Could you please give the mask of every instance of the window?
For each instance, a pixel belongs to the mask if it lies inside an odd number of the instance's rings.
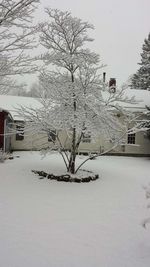
[[[91,141],[91,134],[89,133],[85,133],[84,135],[83,133],[82,142],[85,143],[90,143]]]
[[[55,142],[56,140],[56,130],[49,130],[48,133],[48,142]]]
[[[24,126],[20,124],[21,125],[16,125],[16,140],[19,141],[24,140]]]
[[[135,133],[133,134],[128,134],[128,144],[135,144]]]

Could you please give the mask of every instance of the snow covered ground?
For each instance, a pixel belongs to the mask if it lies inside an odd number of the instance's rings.
[[[150,159],[145,158],[117,157],[105,156],[87,163],[84,168],[92,170],[100,175],[100,179],[96,181],[85,184],[68,183],[52,181],[45,179],[40,180],[36,175],[31,172],[31,169],[43,170],[51,172],[55,170],[60,170],[64,171],[63,163],[58,154],[53,154],[48,156],[42,160],[38,152],[19,152],[14,154],[21,156],[12,160],[7,160],[4,164],[0,164],[0,267],[150,267],[150,225],[145,229],[141,226],[141,222],[148,214],[146,207],[145,193],[142,187],[150,182]]]

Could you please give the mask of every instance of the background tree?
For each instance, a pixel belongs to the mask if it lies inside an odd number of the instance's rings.
[[[139,63],[140,67],[138,71],[133,76],[131,79],[131,88],[147,90],[150,90],[150,34],[149,32],[148,38],[144,40],[144,43],[142,49],[143,50],[141,54],[141,62]]]
[[[120,104],[123,101],[132,102],[123,96],[123,91],[118,91],[115,93],[110,93],[107,87],[102,83],[99,71],[101,68],[99,56],[85,47],[85,44],[93,40],[87,36],[87,31],[93,29],[92,25],[77,18],[72,17],[70,13],[57,10],[46,9],[49,21],[40,25],[40,39],[41,43],[48,51],[40,57],[45,63],[45,67],[39,78],[41,91],[40,98],[41,108],[37,109],[27,109],[22,107],[21,111],[30,130],[37,133],[42,131],[47,133],[51,137],[53,144],[53,148],[58,149],[62,156],[66,165],[67,171],[74,174],[78,169],[75,165],[77,152],[80,144],[83,139],[89,136],[93,139],[98,135],[102,134],[113,143],[118,144],[121,136],[125,136],[127,124],[127,120],[131,119],[128,112],[123,109]],[[59,132],[66,132],[69,140],[70,150],[69,154],[65,151],[65,147],[59,136]],[[118,119],[118,112],[123,117],[120,123]]]
[[[150,141],[150,106],[146,106],[147,110],[147,119],[144,126],[146,126],[144,127],[148,129],[145,131],[145,137],[149,139]]]
[[[6,92],[10,86],[12,88],[14,82],[12,82],[12,76],[19,74],[30,73],[36,70],[36,68],[32,58],[31,59],[27,51],[35,46],[35,39],[33,35],[36,31],[36,29],[33,24],[33,13],[36,7],[39,0],[19,0],[21,1],[13,0],[0,0],[0,87],[2,92]]]
[[[19,83],[21,84],[17,83],[16,85],[15,81],[11,87],[9,87],[9,95],[20,96],[29,97],[33,97],[37,98],[41,96],[40,95],[41,90],[40,86],[38,82],[33,82],[30,87],[25,83]]]

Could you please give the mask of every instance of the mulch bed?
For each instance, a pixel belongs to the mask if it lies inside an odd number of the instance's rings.
[[[80,178],[78,177],[70,177],[72,176],[68,174],[60,175],[49,174],[43,171],[32,170],[32,172],[39,175],[40,177],[40,179],[42,179],[46,178],[51,180],[55,180],[61,182],[69,182],[82,183],[86,183],[88,182],[97,180],[99,178],[99,174],[93,175],[92,174],[87,177]]]

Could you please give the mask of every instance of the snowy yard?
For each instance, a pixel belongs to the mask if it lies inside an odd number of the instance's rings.
[[[81,184],[50,181],[46,179],[40,180],[36,175],[31,172],[31,169],[43,170],[51,172],[59,169],[64,171],[63,163],[58,154],[50,155],[41,160],[41,157],[38,152],[17,152],[13,155],[19,155],[20,157],[13,160],[7,160],[4,164],[0,164],[0,266],[3,267],[112,267],[150,267],[150,225],[148,225],[146,230],[141,226],[141,222],[148,214],[146,207],[147,202],[145,198],[145,193],[142,186],[150,182],[150,159],[145,158],[117,157],[105,156],[87,163],[84,168],[92,170],[99,174],[101,178],[96,181],[85,184]]]

